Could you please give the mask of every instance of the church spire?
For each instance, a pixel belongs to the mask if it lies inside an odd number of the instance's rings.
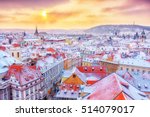
[[[34,35],[38,36],[38,29],[36,25],[36,29]]]

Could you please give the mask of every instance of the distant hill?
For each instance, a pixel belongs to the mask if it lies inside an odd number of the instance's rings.
[[[93,27],[84,31],[87,33],[105,33],[103,34],[107,33],[122,32],[138,32],[143,30],[148,31],[150,31],[150,26],[146,26],[136,25],[102,25],[94,27]]]
[[[63,29],[38,29],[39,32],[45,32],[53,34],[76,34],[91,33],[105,34],[118,32],[139,32],[143,31],[143,29],[146,31],[150,31],[150,26],[133,25],[99,25],[101,26],[97,26],[87,29],[84,30],[80,29],[69,29],[71,30],[67,29],[69,30]],[[26,31],[24,32],[34,33],[35,31],[35,29],[0,29],[0,33],[5,32],[22,32]]]

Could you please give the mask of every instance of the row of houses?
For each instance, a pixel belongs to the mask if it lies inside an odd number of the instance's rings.
[[[4,51],[0,51],[1,53],[1,63],[0,76],[1,76],[0,81],[0,98],[1,100],[5,99],[20,100],[30,100],[45,99],[49,98],[53,95],[54,95],[55,88],[60,81],[61,81],[62,73],[63,69],[69,69],[73,67],[73,66],[77,66],[81,64],[81,58],[69,58],[69,59],[61,57],[54,52],[49,55],[41,57],[40,58],[35,60],[33,64],[27,63],[29,64],[25,64],[12,57]]]
[[[11,100],[9,99],[16,100],[30,100],[43,99],[48,98],[49,94],[48,92],[49,92],[54,85],[55,84],[60,81],[62,71],[64,67],[64,61],[62,60],[58,60],[55,58],[51,56],[48,56],[36,61],[36,64],[31,66],[32,65],[26,65],[21,62],[16,62],[18,61],[5,52],[1,51],[0,56],[1,54],[0,74],[1,78],[0,79],[0,99],[2,100],[6,99]]]

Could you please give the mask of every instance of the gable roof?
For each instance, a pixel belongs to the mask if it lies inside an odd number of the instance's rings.
[[[142,92],[137,89],[131,85],[126,81],[122,78],[121,77],[114,73],[113,73],[108,76],[97,82],[88,88],[92,87],[91,88],[93,89],[91,93],[87,98],[87,99],[92,100],[106,100],[123,99],[129,99],[129,98],[134,100],[135,99],[137,100],[148,99],[146,95]]]
[[[62,83],[68,84],[77,85],[82,85],[86,82],[84,82],[75,74],[73,74]]]
[[[81,73],[75,66],[72,70],[65,70],[63,73],[62,77],[64,77],[68,79],[69,78],[73,76],[74,73],[80,80],[81,78],[81,81],[85,83],[86,82],[86,78],[85,74]]]
[[[17,80],[19,84],[22,85],[26,84],[39,78],[40,76],[41,78],[41,74],[37,69],[36,71],[35,66],[33,67],[21,65],[14,65],[16,64],[10,66],[7,74],[6,77],[8,79],[12,77],[15,78],[16,82]]]

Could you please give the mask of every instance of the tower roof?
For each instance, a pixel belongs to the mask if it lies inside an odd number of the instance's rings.
[[[34,34],[37,35],[38,35],[38,29],[36,25],[36,29]]]

